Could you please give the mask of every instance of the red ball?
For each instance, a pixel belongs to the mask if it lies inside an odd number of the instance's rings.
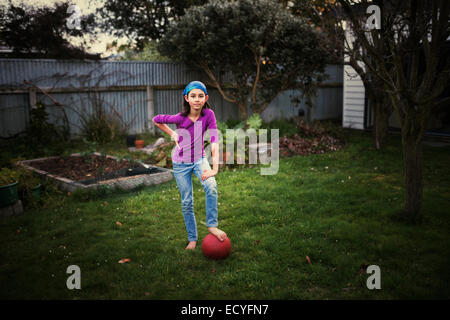
[[[231,243],[229,238],[227,237],[224,241],[220,241],[217,237],[210,233],[205,236],[202,242],[202,250],[204,255],[208,258],[217,260],[224,259],[228,257],[231,251]]]

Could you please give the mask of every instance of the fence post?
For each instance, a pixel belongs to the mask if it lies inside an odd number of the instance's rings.
[[[26,123],[25,122],[25,127],[28,127],[30,123],[31,119],[31,115],[30,114],[31,110],[37,107],[36,105],[37,101],[36,94],[36,88],[32,87],[30,87],[28,91],[29,102],[28,109],[26,113],[26,115],[27,119],[25,119]]]
[[[36,108],[36,89],[34,87],[30,87],[32,88],[29,88],[29,103],[30,109],[35,108]]]
[[[152,121],[153,117],[155,116],[154,99],[154,90],[153,86],[147,86],[147,116],[148,114],[147,122],[147,126],[150,132],[154,135],[155,135],[155,127]]]

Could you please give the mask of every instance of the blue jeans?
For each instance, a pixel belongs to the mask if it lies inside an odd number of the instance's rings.
[[[206,157],[204,157],[192,163],[183,163],[173,162],[173,172],[180,192],[181,198],[182,211],[188,236],[188,241],[197,241],[198,237],[197,230],[197,226],[194,212],[193,195],[192,172],[199,178],[205,192],[206,208],[206,227],[218,227],[218,218],[217,201],[218,197],[217,188],[215,177],[210,177],[204,181],[201,180],[201,174],[206,170],[211,170],[211,168]]]

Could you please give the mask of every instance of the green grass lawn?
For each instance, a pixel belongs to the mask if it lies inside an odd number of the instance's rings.
[[[211,261],[204,257],[199,244],[195,252],[184,251],[187,240],[181,209],[180,196],[175,180],[129,193],[54,195],[44,208],[27,210],[23,216],[0,219],[1,248],[0,253],[0,298],[5,299],[449,299],[450,228],[450,149],[424,146],[424,173],[423,222],[419,225],[410,225],[396,219],[404,203],[401,144],[399,135],[390,136],[388,148],[381,152],[374,151],[370,134],[348,130],[346,148],[333,153],[281,159],[278,174],[270,176],[262,176],[258,167],[222,171],[216,176],[219,196],[219,225],[230,237],[233,251],[227,260]],[[194,202],[200,240],[206,235],[204,193],[199,181],[194,179]],[[361,265],[379,265],[381,272],[381,290],[369,290],[366,286],[368,274],[360,272]],[[67,290],[68,265],[78,265],[81,270],[81,290]],[[131,258],[131,263],[119,264],[121,258]]]

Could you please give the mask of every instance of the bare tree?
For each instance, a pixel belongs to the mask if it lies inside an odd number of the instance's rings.
[[[376,77],[382,84],[401,123],[405,188],[405,215],[408,220],[418,222],[422,217],[421,212],[423,192],[422,180],[423,176],[423,160],[422,141],[430,114],[440,106],[448,104],[450,97],[442,97],[450,79],[450,60],[447,40],[450,36],[449,19],[450,2],[446,0],[370,1],[362,1],[357,7],[350,0],[338,0],[349,23],[356,39],[364,50],[365,55],[359,57],[372,76]],[[388,22],[378,28],[371,28],[365,21],[361,21],[358,9],[363,4],[368,5],[376,5],[384,17],[382,22]]]

